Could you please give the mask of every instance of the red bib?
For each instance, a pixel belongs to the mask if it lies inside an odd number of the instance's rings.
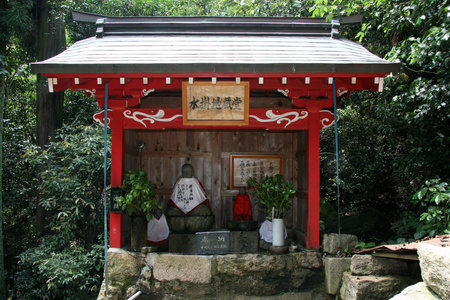
[[[252,219],[252,215],[251,204],[249,196],[246,194],[242,195],[238,194],[235,199],[235,201],[233,209],[234,214],[233,219],[235,221],[251,221]]]

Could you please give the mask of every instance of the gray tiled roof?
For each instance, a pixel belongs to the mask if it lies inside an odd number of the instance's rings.
[[[292,23],[292,19],[287,19],[283,24],[283,19],[278,18],[272,23],[270,18],[265,18],[259,23],[254,21],[245,30],[246,19],[232,18],[228,19],[212,18],[222,21],[218,24],[213,22],[205,22],[205,17],[199,20],[187,18],[194,28],[191,32],[180,21],[160,22],[145,23],[145,18],[126,20],[116,19],[97,22],[99,35],[77,42],[61,54],[44,61],[32,64],[33,71],[37,73],[175,73],[216,72],[283,73],[387,73],[397,71],[400,65],[382,59],[371,53],[359,44],[342,39],[332,37],[333,26],[328,24],[321,27],[316,24]],[[312,31],[310,35],[305,28],[314,27],[321,32]],[[324,27],[328,33],[324,34]]]

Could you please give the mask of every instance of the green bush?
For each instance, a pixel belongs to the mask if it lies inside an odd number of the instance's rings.
[[[85,244],[96,243],[97,236],[103,232],[103,176],[104,146],[103,129],[99,126],[62,127],[54,141],[43,152],[31,148],[26,157],[29,162],[36,165],[41,172],[42,181],[39,186],[41,194],[40,204],[46,209],[49,233],[59,233],[70,241],[76,241]]]
[[[430,236],[450,234],[450,188],[447,182],[442,182],[438,179],[434,179],[430,180],[427,180],[423,186],[416,192],[411,201],[416,205],[420,205],[422,211],[420,215],[419,223],[416,230],[415,238],[418,239],[426,235]]]
[[[78,245],[62,248],[58,244],[62,241],[59,241],[57,235],[52,236],[47,236],[41,244],[35,248],[31,248],[19,255],[19,270],[16,274],[16,287],[18,299],[93,299],[95,294],[99,291],[102,279],[103,261],[103,248],[99,245],[95,245],[89,249]]]
[[[397,221],[393,223],[393,228],[397,235],[397,237],[408,238],[408,241],[420,239],[427,236],[445,235],[450,233],[450,188],[447,182],[442,182],[438,179],[426,180],[424,185],[419,188],[410,199],[410,203],[413,204],[413,210],[402,212],[399,216]]]
[[[268,218],[272,218],[272,210],[274,207],[274,218],[284,218],[291,205],[291,200],[295,192],[294,186],[286,180],[285,182],[283,175],[279,174],[273,176],[266,176],[258,181],[256,178],[252,177],[248,179],[247,183],[248,187],[253,189],[252,193],[255,197],[255,202],[267,211]]]
[[[118,204],[122,207],[122,210],[126,211],[131,216],[145,216],[148,221],[152,218],[152,213],[161,208],[157,201],[157,196],[155,190],[157,185],[147,180],[147,173],[144,171],[129,171],[126,175],[122,187],[126,192],[125,196],[120,196],[117,200]]]
[[[41,196],[40,203],[47,211],[47,235],[43,236],[38,246],[27,250],[19,255],[18,271],[15,278],[15,293],[19,299],[85,299],[94,298],[100,287],[102,279],[103,265],[102,251],[103,247],[103,174],[104,148],[103,131],[100,126],[81,126],[77,127],[63,127],[58,133],[54,141],[44,151],[39,151],[35,148],[30,148],[26,156],[27,161],[41,171],[42,181],[39,185]]]

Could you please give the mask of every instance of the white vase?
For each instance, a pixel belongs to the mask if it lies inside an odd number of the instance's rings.
[[[284,235],[285,237],[284,226],[284,220],[282,219],[275,219],[275,217],[272,221],[272,235],[273,233],[272,244],[274,246],[284,246],[284,240],[285,242]]]

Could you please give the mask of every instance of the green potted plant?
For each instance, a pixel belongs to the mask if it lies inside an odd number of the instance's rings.
[[[247,183],[248,187],[252,189],[252,193],[255,197],[255,201],[258,205],[266,210],[269,219],[272,219],[273,246],[284,246],[284,221],[283,219],[291,206],[291,200],[295,192],[294,186],[286,180],[285,182],[283,175],[279,174],[271,177],[266,176],[258,181],[256,178],[252,177],[248,179]]]
[[[156,185],[147,180],[147,173],[144,171],[129,171],[126,175],[122,186],[126,195],[118,197],[117,201],[119,205],[131,218],[131,250],[141,250],[139,249],[147,244],[147,223],[152,217],[152,213],[161,208],[157,201],[156,193],[155,191]]]

